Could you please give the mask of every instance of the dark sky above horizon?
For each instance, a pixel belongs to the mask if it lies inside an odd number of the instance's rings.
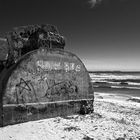
[[[90,0],[90,2],[87,0],[0,0],[0,34],[5,34],[3,33],[12,29],[13,27],[31,24],[40,24],[45,23],[52,24],[57,26],[61,34],[65,36],[66,40],[66,45],[65,50],[70,51],[78,55],[84,63],[88,70],[126,70],[131,71],[133,70],[140,71],[140,33],[140,0],[103,0],[99,3],[94,6],[90,3],[97,0]]]

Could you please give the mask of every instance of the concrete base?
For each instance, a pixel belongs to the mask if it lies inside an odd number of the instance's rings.
[[[43,119],[55,117],[60,116],[65,116],[75,114],[85,114],[92,113],[93,111],[93,99],[81,99],[77,100],[71,100],[52,102],[40,102],[34,103],[20,104],[8,104],[3,106],[3,115],[1,122],[0,126],[2,127],[3,126],[9,125],[31,121]]]

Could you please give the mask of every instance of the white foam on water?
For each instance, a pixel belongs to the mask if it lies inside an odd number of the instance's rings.
[[[140,83],[132,82],[127,82],[129,86],[130,85],[140,86]]]
[[[94,83],[96,82],[100,82],[100,84],[104,84],[103,82],[107,83],[105,84],[110,84],[110,87],[115,88],[120,88],[135,89],[140,89],[140,83],[138,82],[132,82],[126,81],[129,80],[140,80],[140,75],[136,75],[124,74],[120,73],[122,74],[118,74],[102,73],[99,74],[95,73],[89,73],[92,80],[90,81]],[[121,84],[121,80],[125,80],[124,83],[125,84],[124,86],[122,82]],[[120,80],[118,81],[110,81],[112,80]]]
[[[133,89],[140,89],[140,87],[135,87],[123,86],[111,86],[111,88],[120,88]]]
[[[124,74],[125,75],[119,74],[121,75],[117,74],[119,75],[113,74],[102,74],[98,75],[95,73],[96,74],[90,73],[89,74],[91,78],[92,79],[96,81],[97,80],[104,80],[102,79],[106,80],[104,79],[109,80],[114,79],[119,80],[123,80],[132,79],[136,79],[134,80],[140,79],[140,75],[135,76],[137,75],[130,75],[126,74],[128,75]]]

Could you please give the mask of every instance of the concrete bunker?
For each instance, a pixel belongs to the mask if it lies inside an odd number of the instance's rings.
[[[93,107],[94,95],[92,86],[89,75],[84,65],[80,59],[76,55],[66,51],[64,51],[64,47],[65,43],[64,38],[55,31],[49,30],[50,25],[42,26],[31,26],[27,26],[21,29],[21,27],[15,30],[18,33],[8,33],[6,41],[8,49],[7,58],[4,58],[1,62],[0,85],[0,92],[1,96],[0,101],[0,126],[4,126],[6,125],[20,123],[28,121],[36,120],[59,116],[70,115],[78,113],[84,114],[93,112]],[[36,31],[37,37],[30,39],[31,34],[34,34]],[[29,36],[23,35],[28,32]],[[29,47],[32,46],[32,49]],[[21,45],[19,48],[19,44]]]

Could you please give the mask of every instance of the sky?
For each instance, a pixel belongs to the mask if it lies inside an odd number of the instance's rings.
[[[140,7],[140,0],[0,0],[0,34],[1,36],[6,32],[10,30],[14,27],[26,25],[39,24],[51,24],[56,25],[60,33],[60,34],[64,36],[66,40],[65,50],[69,51],[77,55],[83,62],[88,70],[98,71],[110,70],[133,71],[140,71]]]

